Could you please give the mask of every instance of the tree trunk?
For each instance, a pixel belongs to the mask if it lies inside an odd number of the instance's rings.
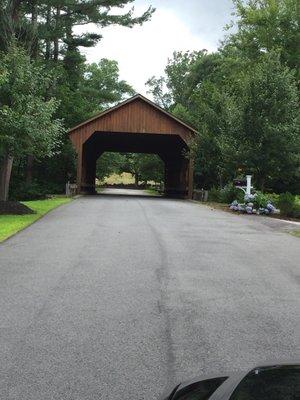
[[[33,162],[34,158],[33,155],[28,155],[27,158],[26,175],[26,185],[30,185],[32,183],[33,169]]]
[[[137,189],[139,185],[139,174],[137,173],[135,173],[135,185]]]
[[[57,7],[56,12],[55,21],[56,19],[55,26],[55,34],[56,36],[54,40],[53,61],[58,61],[59,53],[59,39],[58,34],[59,28],[60,10],[61,12],[60,7]]]
[[[3,159],[1,164],[0,171],[0,201],[6,201],[8,200],[9,188],[11,174],[13,161],[13,157],[11,155],[7,154],[6,154]]]
[[[37,7],[36,0],[31,0],[31,24],[33,36],[32,35],[31,50],[31,55],[33,59],[36,59],[38,54],[38,47],[37,28]]]
[[[19,15],[20,7],[22,0],[13,0],[11,3],[11,17],[14,22],[18,23],[19,21]]]
[[[50,27],[51,19],[51,8],[49,4],[47,7],[46,21],[47,31],[46,43],[45,56],[46,61],[49,61],[51,56],[51,44],[49,36],[49,33],[51,29]]]

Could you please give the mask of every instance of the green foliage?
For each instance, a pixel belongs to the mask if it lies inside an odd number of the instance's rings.
[[[164,174],[164,166],[162,160],[158,156],[150,154],[126,153],[124,161],[120,168],[120,172],[128,172],[132,174],[135,178],[136,185],[138,185],[139,181],[145,181],[152,180],[156,182],[162,182]]]
[[[239,0],[234,0],[236,11],[238,29],[237,33],[230,35],[226,43],[230,47],[234,46],[238,51],[245,55],[250,59],[257,60],[262,54],[275,50],[280,56],[282,63],[297,71],[299,79],[299,64],[300,60],[299,43],[300,39],[299,24],[299,2],[296,0],[263,0],[257,1],[249,0],[245,1]]]
[[[71,127],[89,118],[112,105],[123,100],[127,97],[134,94],[134,90],[129,84],[124,81],[119,79],[119,68],[117,62],[112,60],[103,59],[97,64],[85,64],[82,60],[81,70],[81,74],[77,79],[77,84],[72,86],[67,77],[65,71],[61,71],[58,84],[55,90],[56,95],[60,100],[59,117],[63,118],[66,126]]]
[[[293,218],[300,219],[300,205],[295,204],[293,208],[292,212],[290,216]]]
[[[33,154],[37,157],[53,155],[60,141],[60,138],[63,132],[61,121],[52,118],[58,106],[58,102],[52,98],[45,100],[45,94],[50,83],[51,77],[44,68],[31,61],[29,57],[24,50],[13,45],[7,54],[2,54],[0,65],[0,70],[4,71],[5,78],[2,82],[0,89],[0,152],[4,153],[8,153],[15,157],[21,154]]]
[[[9,164],[13,159],[21,156],[34,154],[36,159],[47,156],[51,156],[55,154],[60,143],[61,136],[64,131],[61,121],[53,117],[58,107],[58,102],[52,97],[46,99],[46,95],[51,81],[51,75],[47,73],[45,67],[41,66],[36,62],[31,60],[29,56],[24,49],[18,47],[13,43],[6,54],[2,54],[0,61],[0,70],[5,72],[1,75],[5,77],[1,82],[0,87],[0,170],[9,172],[0,174],[0,199],[7,200],[11,172]]]
[[[103,178],[107,177],[114,173],[121,174],[119,173],[126,172],[131,173],[135,178],[136,186],[141,181],[145,182],[149,181],[153,181],[160,184],[163,180],[164,174],[164,165],[162,161],[158,156],[150,154],[128,153],[123,154],[119,153],[104,153],[97,162],[96,176],[99,180],[103,180]]]
[[[46,194],[44,190],[38,182],[33,181],[32,183],[26,184],[26,182],[19,182],[18,185],[14,185],[11,187],[10,196],[10,200],[24,201],[28,200],[41,199],[45,198]]]
[[[123,99],[123,96],[133,95],[135,90],[126,82],[119,79],[119,67],[117,61],[105,59],[101,59],[99,63],[87,64],[84,72],[83,81],[83,92],[86,97],[94,107],[94,111],[98,111],[109,106],[114,103],[119,102]]]
[[[257,190],[255,198],[254,203],[255,208],[265,208],[267,205],[268,201],[271,201],[271,199],[269,195],[262,193],[264,192],[258,191]]]
[[[230,183],[225,186],[225,187],[221,189],[214,187],[212,187],[209,191],[209,201],[224,203],[231,204],[234,200],[238,200],[239,202],[243,202],[244,196],[244,192],[236,187],[231,183]]]
[[[143,154],[145,155],[141,155],[140,164],[140,172],[139,170],[140,179],[144,182],[150,181],[154,181],[156,183],[162,183],[164,179],[164,164],[162,160],[156,155],[150,154]]]
[[[242,128],[238,136],[241,152],[241,160],[248,171],[253,173],[257,183],[263,191],[269,174],[274,178],[288,178],[292,171],[296,170],[299,159],[300,142],[299,137],[299,114],[297,86],[292,72],[286,67],[282,66],[276,55],[271,54],[262,58],[260,62],[248,72],[248,78],[245,82],[244,93],[245,97],[244,114]]]
[[[278,206],[279,194],[273,193],[267,193],[266,195],[269,201],[270,200],[274,206],[278,208]]]
[[[11,188],[10,195],[10,200],[25,201],[41,199],[45,199],[47,195],[56,194],[65,194],[65,185],[61,185],[54,183],[50,181],[46,181],[43,183],[39,181],[35,180],[33,182],[27,183],[23,181],[14,181]]]
[[[242,190],[237,188],[232,184],[227,184],[224,188],[220,190],[220,193],[219,198],[221,203],[226,203],[230,204],[231,203],[235,200],[242,201],[243,197],[244,199],[244,194]]]
[[[295,203],[295,196],[288,192],[280,194],[278,202],[278,206],[282,215],[287,216],[292,216],[293,214],[293,212],[297,207]]]
[[[214,202],[221,202],[220,189],[216,188],[217,187],[212,187],[209,191],[208,196],[208,200]]]
[[[185,121],[195,127],[198,132],[193,144],[191,154],[195,161],[195,182],[197,187],[202,188],[222,187],[239,174],[244,175],[251,173],[254,177],[254,185],[262,190],[291,190],[296,193],[300,190],[299,184],[300,180],[299,85],[297,78],[300,53],[298,49],[299,37],[297,6],[296,0],[277,0],[245,1],[235,0],[237,29],[225,39],[218,52],[209,54],[205,51],[196,52],[174,53],[165,70],[165,76],[151,79],[148,83],[151,92],[155,95],[159,94],[159,99],[168,99],[168,109],[173,111]]]
[[[133,93],[133,89],[125,82],[119,79],[118,64],[114,61],[102,60],[97,64],[87,65],[80,49],[93,46],[103,37],[99,34],[91,31],[78,34],[74,28],[85,25],[101,27],[112,25],[119,25],[130,28],[137,24],[141,25],[150,19],[154,11],[151,6],[139,16],[134,15],[134,8],[124,12],[122,8],[135,0],[102,0],[56,1],[52,0],[42,1],[9,1],[5,0],[0,3],[0,109],[0,160],[3,164],[1,168],[8,168],[12,158],[14,159],[13,176],[13,196],[22,197],[32,196],[37,192],[43,193],[42,188],[50,189],[55,181],[59,184],[57,190],[61,190],[68,179],[74,179],[74,153],[69,149],[67,136],[61,140],[62,131],[90,117],[95,113]],[[7,194],[7,182],[0,181],[0,196],[4,198]],[[34,156],[33,167],[27,162],[26,155]],[[17,183],[23,180],[28,183],[19,185],[20,193],[16,193]],[[33,175],[35,182],[30,183]]]
[[[119,153],[105,152],[105,153],[101,155],[99,159],[97,160],[96,171],[96,177],[101,181],[105,178],[115,173],[117,174],[121,173],[122,166],[125,162],[125,155]]]

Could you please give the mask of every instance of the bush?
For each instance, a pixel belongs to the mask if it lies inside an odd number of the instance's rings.
[[[288,192],[280,194],[278,201],[278,206],[280,210],[280,213],[285,216],[292,216],[296,208],[298,208],[299,207],[295,205],[295,196]]]
[[[255,197],[254,204],[255,208],[265,208],[267,205],[268,201],[272,201],[271,196],[265,194],[259,191],[256,191],[256,195]]]
[[[11,189],[10,194],[10,200],[23,201],[45,199],[48,194],[60,194],[64,193],[64,188],[62,185],[50,184],[41,184],[38,182],[34,181],[30,184],[26,184],[25,182],[19,182],[14,184]]]
[[[242,190],[237,188],[232,184],[231,183],[226,185],[223,189],[219,189],[215,187],[214,187],[209,191],[208,200],[210,201],[224,203],[231,204],[234,200],[238,200],[239,202],[243,202],[244,194]]]
[[[216,202],[220,202],[220,189],[215,188],[217,187],[212,187],[210,191],[209,189],[208,199],[209,201]]]
[[[232,184],[231,183],[227,185],[222,189],[220,190],[220,194],[219,196],[220,202],[225,203],[232,203],[234,200],[243,201],[244,195],[243,191],[240,189],[239,189]]]
[[[297,219],[300,219],[300,205],[295,204],[293,208],[292,212],[290,216]]]
[[[279,195],[274,193],[269,193],[266,195],[268,199],[269,200],[274,204],[272,205],[276,206],[278,208]]]

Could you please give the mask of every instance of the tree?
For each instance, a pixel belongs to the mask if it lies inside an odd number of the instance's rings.
[[[96,177],[101,181],[105,178],[115,173],[118,174],[120,173],[125,162],[125,155],[119,153],[105,152],[105,153],[101,155],[99,159],[97,160],[96,171]]]
[[[139,179],[144,182],[153,181],[156,183],[162,183],[164,179],[164,164],[160,157],[154,154],[139,154],[140,162]]]
[[[75,27],[93,24],[99,28],[113,24],[131,27],[137,24],[142,24],[150,18],[154,10],[151,6],[142,15],[134,16],[133,8],[128,11],[122,12],[122,8],[134,2],[133,0],[73,0],[69,1],[47,0],[2,0],[0,4],[0,49],[5,55],[13,42],[27,50],[30,57],[38,65],[45,65],[52,76],[52,80],[48,82],[44,97],[48,100],[55,98],[59,106],[55,108],[55,119],[61,119],[67,129],[114,102],[120,101],[125,96],[134,92],[125,82],[119,80],[118,73],[118,66],[114,61],[104,60],[98,65],[86,65],[85,58],[80,51],[80,47],[92,47],[102,38],[101,33],[89,31],[83,34],[76,34]],[[66,136],[58,149],[60,154],[50,157],[46,154],[38,159],[33,154],[27,153],[27,164],[24,160],[24,153],[13,157],[22,168],[17,169],[13,175],[16,181],[25,180],[30,185],[32,177],[45,180],[44,170],[47,166],[49,178],[60,182],[67,179],[73,175],[74,156],[70,145]],[[44,163],[44,168],[40,167]]]
[[[63,131],[61,121],[52,118],[59,104],[52,98],[45,100],[45,92],[51,80],[51,76],[48,76],[44,68],[31,61],[29,56],[24,50],[13,45],[7,54],[2,55],[0,68],[2,78],[0,82],[0,147],[1,163],[0,186],[0,200],[7,200],[8,196],[12,164],[15,157],[24,154],[33,154],[37,157],[54,154],[56,148],[59,143],[61,135]]]
[[[241,0],[234,0],[236,12],[238,31],[228,37],[225,41],[226,46],[237,48],[241,55],[246,55],[249,59],[256,60],[263,54],[275,51],[280,57],[280,61],[290,68],[295,70],[299,77],[300,50],[299,49],[300,36],[299,25],[299,4],[298,0],[247,0],[246,2]]]
[[[120,167],[120,172],[126,172],[130,173],[134,176],[135,180],[135,186],[138,187],[140,181],[149,181],[147,180],[161,181],[160,177],[161,165],[161,160],[157,156],[150,154],[130,153],[125,154],[125,158],[123,163]]]
[[[97,163],[97,170],[96,174],[97,178],[101,180],[106,177],[114,173],[119,174],[125,172],[132,174],[135,179],[135,184],[137,188],[140,181],[153,181],[159,183],[163,181],[164,173],[164,166],[162,160],[156,155],[152,154],[130,153],[104,153],[99,159]]]
[[[282,65],[277,55],[269,53],[255,67],[248,71],[247,77],[244,86],[245,97],[243,123],[242,129],[237,135],[240,145],[240,161],[248,171],[254,174],[255,179],[261,190],[273,179],[289,180],[299,167],[300,140],[299,131],[299,100],[296,81],[293,72],[287,67]]]
[[[1,50],[13,39],[19,41],[23,44],[29,42],[32,56],[43,55],[47,61],[51,60],[58,61],[60,56],[72,57],[77,50],[79,46],[88,47],[94,46],[96,42],[100,40],[102,36],[97,32],[89,32],[81,34],[75,34],[73,28],[77,26],[83,26],[89,24],[93,24],[98,27],[102,28],[111,25],[119,25],[128,27],[132,27],[137,24],[141,24],[150,19],[155,10],[151,6],[140,16],[134,16],[134,7],[127,12],[121,13],[117,11],[134,2],[134,0],[58,0],[2,0],[0,6],[1,33],[0,42]]]
[[[240,172],[254,174],[255,184],[262,188],[280,188],[280,190],[299,190],[295,182],[299,181],[299,116],[297,83],[299,56],[298,44],[299,40],[299,17],[295,0],[250,0],[246,2],[235,0],[237,19],[237,30],[226,38],[218,52],[209,54],[205,51],[198,52],[174,53],[165,70],[165,76],[158,78],[153,77],[149,83],[151,93],[169,101],[168,108],[186,122],[195,127],[198,133],[191,152],[195,160],[195,183],[201,187],[223,186]]]
[[[150,78],[146,83],[148,87],[148,93],[152,94],[156,103],[166,109],[172,110],[172,107],[176,104],[181,104],[185,106],[190,95],[190,91],[193,86],[190,81],[191,72],[192,66],[194,66],[198,60],[202,58],[206,53],[206,51],[196,51],[192,52],[186,51],[188,52],[174,52],[172,58],[168,60],[168,63],[165,69],[165,75],[158,78],[154,77]]]
[[[111,60],[101,59],[98,64],[83,64],[82,69],[82,74],[79,80],[76,88],[70,86],[63,70],[60,71],[61,75],[55,89],[54,93],[60,101],[60,106],[58,112],[58,117],[64,119],[65,126],[71,127],[91,117],[106,108],[113,105],[134,94],[134,90],[127,82],[120,80],[118,62]]]

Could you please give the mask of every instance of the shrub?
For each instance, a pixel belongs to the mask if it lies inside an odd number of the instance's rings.
[[[268,199],[269,200],[273,203],[274,206],[278,207],[278,205],[279,195],[274,193],[269,193],[266,195]]]
[[[293,212],[297,206],[295,206],[295,196],[288,192],[280,194],[278,201],[278,206],[280,210],[280,213],[285,216],[292,216]]]
[[[220,202],[220,189],[216,188],[217,187],[212,187],[210,191],[209,190],[208,199],[209,201],[218,202]]]
[[[300,219],[300,205],[295,204],[293,208],[292,212],[290,216],[297,219]]]
[[[64,188],[62,185],[52,184],[42,184],[36,181],[31,182],[33,183],[27,184],[24,182],[18,182],[13,185],[9,196],[11,200],[23,201],[43,199],[49,194],[60,194],[64,193]]]
[[[244,195],[243,191],[234,186],[231,182],[230,184],[228,184],[221,190],[219,196],[220,202],[225,203],[232,203],[234,200],[243,201]]]
[[[272,201],[270,196],[263,193],[257,190],[254,202],[255,207],[258,208],[265,208],[267,206],[267,202],[270,200]]]

